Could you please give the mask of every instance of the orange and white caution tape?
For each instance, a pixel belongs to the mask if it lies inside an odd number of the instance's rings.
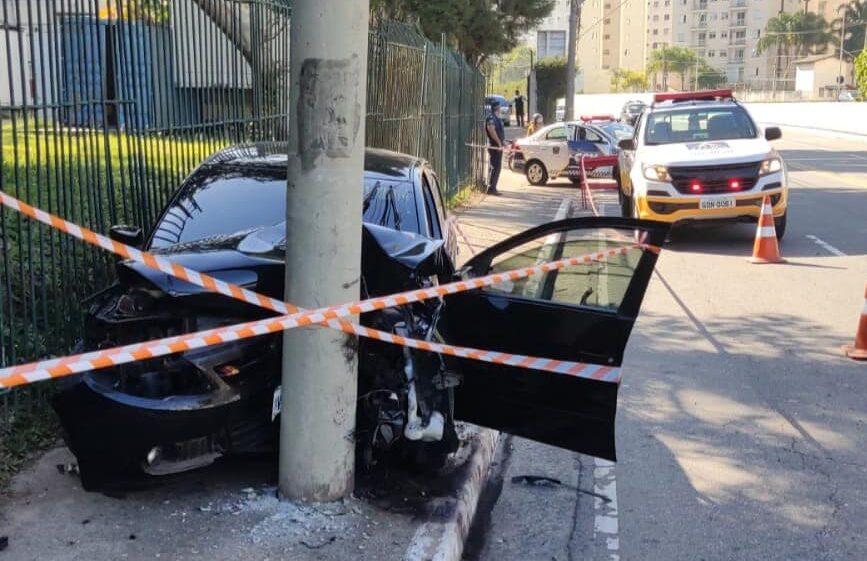
[[[189,334],[140,343],[73,356],[21,365],[0,370],[0,388],[20,385],[167,355],[295,328],[313,325],[344,317],[520,280],[536,274],[558,271],[567,267],[601,261],[637,248],[657,252],[659,247],[635,244],[581,256],[574,257],[472,279],[334,306],[321,308]],[[468,349],[417,341],[410,344],[406,338],[395,339],[394,335],[378,332],[375,337],[370,329],[355,326],[359,333],[385,341],[458,356],[506,364],[513,364],[557,372],[564,368],[568,371],[581,372],[583,367],[599,373],[593,366],[538,358]],[[604,371],[602,376],[610,376],[610,372]]]
[[[130,363],[281,331],[285,329],[313,324],[302,317],[287,316],[161,339],[67,357],[61,363],[56,359],[33,364],[35,368],[15,374],[8,373],[13,369],[0,370],[0,388],[9,388],[32,383]],[[417,340],[357,326],[360,335],[392,344],[469,359],[501,365],[527,368],[599,381],[620,383],[620,369],[606,366],[468,348]]]
[[[307,312],[285,303],[188,269],[163,258],[132,248],[33,207],[0,191],[0,203],[85,241],[174,276],[233,298],[289,315],[239,325],[78,355],[20,365],[0,370],[0,388],[131,362],[125,359],[141,360],[300,326],[316,324],[311,318],[319,317],[332,328],[391,343],[461,357],[502,364],[509,364],[573,375],[581,375],[607,381],[618,381],[619,377],[606,367],[471,349],[414,340],[371,329],[336,319],[330,314],[349,315],[473,289],[548,271],[580,263],[586,263],[637,248],[658,252],[660,248],[640,244],[524,269],[417,291],[364,301],[351,305],[321,309]],[[287,322],[285,327],[275,327],[280,322]]]
[[[500,151],[506,153],[516,153],[522,150],[510,148],[504,146],[500,147],[496,146],[470,143],[466,143],[465,146],[473,148],[480,148],[489,150]]]

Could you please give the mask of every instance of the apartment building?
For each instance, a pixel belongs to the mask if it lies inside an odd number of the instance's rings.
[[[611,73],[613,69],[635,70],[644,71],[647,55],[647,44],[645,36],[648,8],[647,0],[583,0],[581,23],[579,30],[578,57],[580,80],[584,93],[605,93],[610,91]]]
[[[728,81],[734,84],[746,84],[753,88],[766,89],[787,86],[779,82],[775,76],[777,65],[790,70],[795,67],[773,50],[759,54],[756,47],[765,30],[768,21],[782,11],[791,12],[807,10],[823,15],[829,22],[836,18],[836,10],[845,0],[673,0],[670,7],[662,5],[657,9],[662,10],[671,9],[671,40],[669,44],[689,47],[697,51],[709,65],[725,73]],[[651,51],[653,46],[654,21],[649,22],[648,34]],[[654,7],[658,0],[649,0]],[[794,76],[784,77],[790,81]],[[661,12],[659,21],[665,16]]]
[[[569,22],[570,0],[556,0],[552,11],[539,25],[536,29],[524,34],[522,42],[535,50],[537,60],[554,57],[566,57],[566,50]]]
[[[674,4],[680,0],[647,0],[646,48],[648,58],[653,50],[672,45],[677,31],[674,9]]]

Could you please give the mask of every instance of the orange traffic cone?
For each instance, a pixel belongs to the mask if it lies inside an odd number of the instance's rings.
[[[865,289],[865,304],[862,310],[855,338],[854,344],[844,345],[843,349],[846,355],[853,359],[860,360],[867,360],[867,289]]]
[[[752,258],[749,260],[753,263],[785,263],[786,261],[781,257],[775,230],[775,226],[770,197],[766,195],[763,199],[761,215],[759,219],[757,231]]]

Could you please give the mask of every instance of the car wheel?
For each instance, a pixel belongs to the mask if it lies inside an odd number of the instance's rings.
[[[570,180],[574,186],[579,186],[581,185],[581,179],[572,177]]]
[[[634,205],[632,197],[621,193],[620,199],[621,201],[621,216],[625,218],[634,218]]]
[[[548,177],[547,171],[544,165],[537,160],[535,160],[528,163],[526,169],[525,174],[528,181],[531,185],[543,185],[547,183]]]
[[[776,236],[778,241],[782,240],[784,236],[786,230],[787,218],[787,212],[782,215],[782,216],[774,218],[774,223]]]

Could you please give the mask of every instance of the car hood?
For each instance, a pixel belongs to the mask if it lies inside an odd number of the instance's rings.
[[[285,255],[285,224],[279,224],[234,234],[157,249],[152,252],[194,271],[208,274],[220,280],[250,288],[256,288],[263,284],[272,290],[262,290],[267,293],[274,292],[275,287],[282,287]],[[438,273],[445,258],[442,240],[433,240],[412,232],[404,232],[365,223],[363,227],[363,266],[375,268],[387,261],[426,276]],[[125,261],[117,264],[119,282],[129,285],[140,284],[142,280],[173,296],[191,295],[210,292],[206,289],[133,261]]]
[[[659,165],[683,165],[694,166],[710,164],[717,164],[721,165],[760,160],[767,156],[771,149],[766,140],[759,138],[754,139],[746,139],[711,141],[702,141],[642,147],[641,163]]]

